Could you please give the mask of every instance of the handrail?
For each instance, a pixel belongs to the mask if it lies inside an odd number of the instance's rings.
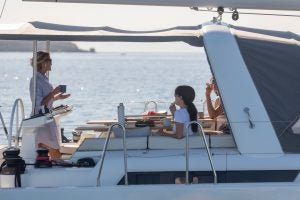
[[[146,112],[148,107],[149,103],[154,103],[155,105],[155,112],[157,112],[158,111],[157,102],[153,101],[148,101],[146,102],[145,103],[144,112]]]
[[[199,122],[195,121],[192,121],[188,123],[185,128],[186,130],[186,148],[185,152],[186,158],[186,178],[185,183],[188,184],[189,184],[189,133],[189,127],[193,124],[197,124],[200,129],[201,132],[203,137],[203,141],[204,141],[208,157],[210,162],[211,168],[213,172],[214,178],[214,182],[216,185],[217,181],[217,176],[216,171],[213,164],[212,159],[212,157],[210,151],[208,147],[208,144],[206,140],[205,134],[203,130],[202,126]]]
[[[24,105],[22,99],[18,98],[19,99],[16,99],[13,105],[10,121],[10,124],[8,138],[8,147],[11,147],[12,133],[14,118],[16,109],[17,109],[16,120],[17,120],[16,124],[17,126],[16,141],[15,146],[18,146],[19,144],[19,137],[21,130],[23,122],[24,117],[25,119],[24,110]],[[19,122],[19,107],[20,105],[22,116],[22,121],[19,127],[18,128]]]
[[[100,186],[100,178],[103,166],[103,164],[105,156],[107,149],[108,144],[112,130],[112,129],[114,126],[118,126],[122,128],[123,134],[123,143],[124,161],[125,179],[125,185],[128,185],[128,180],[127,159],[127,155],[126,138],[126,133],[125,126],[119,123],[115,123],[111,125],[108,131],[108,132],[103,149],[103,154],[100,161],[100,166],[99,171],[97,177],[97,186]]]
[[[1,112],[0,110],[0,117],[4,131],[7,138],[8,138],[8,132],[6,127],[5,124],[2,113]],[[0,105],[0,107],[1,107],[1,106]]]

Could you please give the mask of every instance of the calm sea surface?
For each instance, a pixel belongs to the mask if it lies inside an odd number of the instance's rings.
[[[68,134],[77,126],[85,124],[87,120],[104,119],[113,119],[117,118],[117,105],[122,101],[125,106],[125,114],[141,114],[144,110],[144,102],[150,100],[157,101],[159,110],[168,110],[169,105],[174,99],[174,89],[179,85],[186,84],[192,86],[196,92],[196,99],[195,104],[198,110],[202,110],[202,100],[204,96],[205,83],[210,79],[210,70],[204,52],[200,49],[198,53],[53,53],[52,56],[53,61],[52,70],[50,74],[50,82],[55,86],[61,84],[67,85],[67,93],[72,94],[69,99],[55,102],[55,106],[62,104],[74,105],[73,112],[61,119],[61,125],[65,128],[65,132]],[[12,107],[15,99],[20,98],[23,100],[25,108],[25,115],[28,116],[31,111],[31,103],[29,95],[29,82],[32,75],[32,69],[29,63],[32,53],[0,53],[0,110],[8,128]],[[2,124],[0,124],[0,144],[7,143],[3,129]]]

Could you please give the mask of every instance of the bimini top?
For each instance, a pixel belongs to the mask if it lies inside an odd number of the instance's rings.
[[[232,47],[225,47],[225,41],[222,34],[218,35],[226,29],[229,34],[234,36],[232,41],[238,45],[237,49],[241,55],[242,61],[246,66],[246,74],[250,74],[250,78],[247,82],[253,82],[258,93],[258,97],[254,98],[260,98],[268,116],[264,119],[271,123],[271,129],[275,130],[270,132],[278,140],[284,152],[300,152],[300,130],[294,127],[297,123],[300,124],[300,80],[299,76],[300,72],[300,36],[290,32],[272,31],[231,26],[220,24],[209,23],[197,26],[179,26],[162,30],[146,31],[129,31],[117,29],[109,27],[83,27],[37,22],[27,23],[14,25],[0,24],[0,40],[23,40],[78,41],[153,42],[172,42],[181,41],[189,44],[193,46],[203,47],[205,43],[205,49],[214,75],[218,84],[222,101],[238,147],[241,153],[264,153],[273,152],[270,148],[270,138],[264,137],[264,129],[259,130],[260,124],[265,123],[258,117],[261,112],[256,104],[252,106],[244,103],[247,98],[242,94],[236,94],[230,90],[234,87],[241,86],[245,79],[241,78],[237,78],[241,72],[238,65],[229,73],[228,71],[233,62],[232,61],[233,57],[226,57],[228,51],[232,51]],[[246,116],[242,109],[249,106],[252,119],[257,126],[249,132],[245,131],[248,126],[239,126],[235,123],[241,121]],[[254,132],[257,132],[257,138],[262,137],[263,139],[258,139],[250,142],[249,138],[254,137]],[[239,90],[246,94],[250,94],[249,90],[247,91]],[[228,68],[222,71],[226,63]],[[221,38],[224,42],[218,42]]]
[[[54,41],[94,41],[139,42],[173,42],[180,41],[185,42],[193,46],[203,46],[203,42],[201,36],[201,26],[180,26],[166,29],[149,31],[133,31],[123,30],[105,26],[106,27],[92,27],[74,26],[57,24],[34,21],[36,22],[32,22],[19,24],[0,24],[0,40],[34,40],[47,41],[45,40]]]
[[[103,4],[110,4],[127,5],[162,6],[166,6],[189,7],[199,7],[214,8],[221,7],[243,9],[253,9],[258,10],[256,9],[273,10],[300,10],[300,2],[297,0],[273,0],[272,2],[269,0],[250,0],[246,1],[240,0],[213,0],[215,1],[207,0],[169,0],[165,1],[157,0],[22,0],[25,1],[44,2],[67,3],[81,3],[88,4],[86,3]]]

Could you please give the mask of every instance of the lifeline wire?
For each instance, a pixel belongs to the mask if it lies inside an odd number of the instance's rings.
[[[4,12],[4,9],[6,4],[6,0],[4,0],[4,1],[1,12],[0,16],[0,20],[1,20],[3,12]]]
[[[240,11],[237,13],[241,14],[256,15],[271,16],[289,17],[300,17],[300,15],[296,15],[282,14],[267,13],[263,13],[247,12],[240,12]],[[204,9],[194,8],[193,7],[190,9],[193,9],[197,11],[211,12],[215,13],[217,11],[212,10],[208,10]],[[233,12],[229,11],[224,11],[224,13],[229,14],[227,13],[231,14]]]

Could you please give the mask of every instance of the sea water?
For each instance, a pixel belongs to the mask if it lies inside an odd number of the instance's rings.
[[[117,107],[119,103],[123,103],[125,107],[125,115],[136,114],[140,114],[144,111],[145,101],[154,101],[158,102],[158,110],[164,110],[168,111],[169,104],[174,101],[174,89],[179,85],[190,85],[195,89],[196,93],[195,104],[199,111],[203,111],[203,104],[206,82],[210,80],[211,72],[204,51],[200,49],[199,52],[181,52],[171,53],[165,52],[159,53],[150,52],[136,53],[132,52],[124,53],[115,52],[111,53],[52,53],[52,69],[50,73],[50,81],[54,86],[61,85],[67,85],[67,93],[71,94],[70,98],[63,100],[55,101],[54,106],[65,104],[73,106],[73,112],[61,119],[61,125],[68,135],[75,127],[85,124],[88,120],[107,119],[117,119]],[[29,92],[29,83],[32,76],[32,68],[30,65],[31,52],[23,53],[15,52],[13,53],[0,53],[0,110],[4,118],[5,123],[8,129],[10,120],[12,107],[15,99],[20,98],[24,101],[25,115],[28,117],[31,111],[31,102]],[[7,143],[2,124],[0,124],[0,144]]]

